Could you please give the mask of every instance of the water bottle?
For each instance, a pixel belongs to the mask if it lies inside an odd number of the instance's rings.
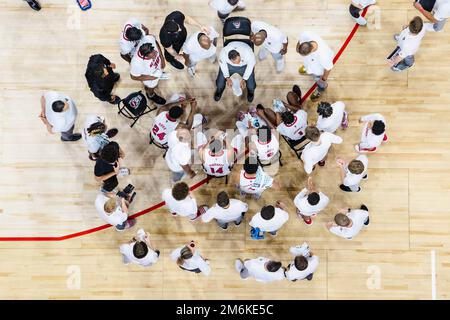
[[[242,93],[242,89],[240,85],[240,79],[238,78],[232,78],[233,85],[232,86],[233,91],[236,96],[241,96],[243,92]]]

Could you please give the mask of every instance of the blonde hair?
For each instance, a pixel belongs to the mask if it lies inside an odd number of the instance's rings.
[[[112,213],[116,208],[116,200],[114,199],[109,199],[104,205],[104,211],[107,213]]]
[[[193,254],[189,247],[186,246],[181,249],[180,256],[177,260],[177,264],[180,266],[184,264],[185,260],[192,258]]]

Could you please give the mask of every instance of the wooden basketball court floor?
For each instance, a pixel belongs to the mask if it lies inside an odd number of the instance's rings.
[[[137,228],[121,233],[109,229],[66,241],[44,242],[0,242],[0,299],[381,299],[448,299],[450,290],[450,151],[450,89],[450,33],[448,25],[444,32],[427,34],[413,68],[404,73],[392,74],[384,60],[395,46],[391,36],[417,14],[409,0],[378,0],[378,6],[370,9],[368,15],[376,23],[369,28],[360,28],[333,70],[328,91],[323,100],[345,102],[350,113],[350,128],[340,133],[345,143],[333,148],[327,166],[313,172],[316,183],[331,198],[331,204],[309,229],[296,218],[292,200],[302,187],[306,177],[300,163],[282,142],[285,165],[275,178],[283,185],[282,191],[267,191],[259,202],[251,201],[249,218],[263,205],[281,199],[289,205],[291,218],[276,238],[257,242],[250,240],[248,224],[223,232],[214,224],[195,224],[171,217],[163,207],[139,218],[137,226],[148,230],[162,253],[160,261],[151,268],[123,265],[118,249],[120,244],[130,240]],[[102,53],[116,63],[122,76],[117,92],[121,97],[140,88],[128,75],[128,66],[118,55],[118,40],[123,23],[130,17],[138,17],[154,33],[158,33],[165,15],[176,9],[220,30],[220,23],[205,0],[174,0],[94,1],[94,8],[83,13],[69,0],[42,0],[43,11],[34,13],[20,0],[0,0],[0,87],[0,136],[1,140],[0,237],[58,237],[102,225],[93,205],[98,188],[93,176],[93,165],[82,142],[62,144],[57,136],[49,136],[39,119],[40,95],[48,89],[69,94],[79,107],[78,129],[88,114],[103,114],[110,125],[121,129],[117,139],[126,152],[126,164],[134,173],[127,179],[135,185],[139,195],[131,211],[137,212],[160,202],[161,189],[168,187],[169,174],[160,150],[148,145],[147,137],[153,114],[141,119],[132,130],[126,120],[118,116],[116,107],[97,101],[88,89],[84,77],[85,67],[90,54]],[[297,35],[306,29],[317,32],[337,51],[355,25],[348,15],[348,0],[293,1],[247,0],[247,10],[240,14],[279,26],[289,35],[290,43],[285,73],[277,76],[272,60],[257,63],[256,72],[258,86],[254,102],[269,105],[273,98],[282,98],[295,82],[306,92],[313,83],[296,72],[302,59],[294,52]],[[359,116],[379,111],[387,118],[389,141],[378,153],[370,155],[369,179],[359,194],[345,194],[338,190],[338,171],[333,159],[336,155],[355,157],[353,146],[360,137]],[[313,251],[320,257],[320,266],[311,282],[261,284],[252,280],[242,281],[233,268],[233,259],[265,256],[290,262],[289,246],[309,242]],[[212,100],[213,88],[218,65],[200,64],[195,81],[168,66],[172,79],[161,84],[163,95],[184,91],[196,95],[201,110],[219,128],[233,128],[235,111],[247,104],[227,92],[219,105]],[[341,240],[328,233],[324,226],[341,206],[358,206],[363,202],[370,208],[371,225],[352,241]],[[202,253],[212,261],[211,277],[182,272],[169,258],[171,250],[192,239],[196,240]],[[236,196],[236,191],[222,181],[212,181],[193,192],[199,203],[212,203],[218,190],[226,189]],[[315,104],[307,102],[310,123],[316,121]],[[200,173],[190,184],[205,179]]]

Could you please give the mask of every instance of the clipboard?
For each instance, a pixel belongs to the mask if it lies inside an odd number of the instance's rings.
[[[400,48],[398,45],[395,50],[387,57],[387,60],[390,60],[394,57],[399,54],[400,50]]]

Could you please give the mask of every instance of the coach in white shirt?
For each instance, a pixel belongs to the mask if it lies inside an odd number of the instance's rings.
[[[321,131],[335,133],[339,127],[346,129],[348,125],[348,116],[345,110],[345,103],[339,101],[332,104],[325,102],[320,102],[317,109],[318,117],[316,127]]]
[[[404,28],[400,34],[396,34],[394,38],[397,43],[399,49],[397,53],[390,59],[388,59],[388,63],[391,67],[391,70],[395,72],[399,72],[407,69],[413,66],[415,60],[414,56],[420,48],[421,42],[427,31],[433,31],[433,25],[429,23],[424,24],[422,19],[419,17],[415,17],[410,22],[408,26]]]
[[[279,74],[283,71],[285,65],[284,56],[287,52],[288,48],[288,36],[279,29],[271,25],[261,21],[253,21],[251,24],[251,33],[250,39],[254,44],[256,46],[262,46],[257,57],[261,60],[265,60],[269,52],[270,52],[276,63],[276,69]]]
[[[313,222],[312,217],[316,216],[319,212],[325,209],[329,203],[329,198],[322,192],[316,188],[312,181],[311,177],[308,178],[307,186],[295,197],[294,202],[297,209],[297,214],[309,227]]]
[[[245,214],[248,210],[248,205],[240,200],[234,199],[230,199],[228,195],[224,190],[217,195],[217,202],[214,206],[207,210],[205,214],[201,218],[203,222],[207,223],[215,219],[220,227],[226,231],[229,223],[234,222],[235,226],[239,226],[244,218]]]
[[[198,208],[196,200],[190,193],[189,187],[185,182],[181,182],[174,185],[172,189],[164,189],[162,194],[162,198],[169,209],[172,215],[186,217],[194,221],[198,216]]]
[[[360,209],[356,209],[352,210],[348,208],[341,209],[334,219],[334,222],[330,222],[326,225],[329,231],[334,234],[340,237],[350,240],[354,237],[361,231],[364,226],[368,226],[370,221],[368,209],[365,205],[361,205]]]
[[[245,5],[244,1],[240,0],[210,0],[209,5],[217,11],[218,15],[222,22],[224,22],[226,18],[230,15],[230,13],[236,9],[241,10],[245,9]]]
[[[123,28],[119,43],[120,43],[120,53],[122,58],[126,61],[130,63],[135,53],[140,41],[144,36],[149,35],[149,29],[143,25],[139,20],[135,18],[130,18],[125,24]]]
[[[184,44],[182,48],[183,56],[185,60],[185,64],[188,68],[188,72],[191,77],[195,77],[195,68],[198,63],[203,60],[208,59],[212,63],[216,62],[217,40],[219,35],[213,27],[209,27],[211,33],[207,34],[200,31],[196,32],[187,39]]]
[[[277,231],[289,220],[289,215],[286,209],[287,209],[284,203],[277,201],[275,206],[270,205],[262,207],[261,211],[254,215],[250,221],[249,225],[254,228],[259,228],[263,232],[268,232],[270,235],[275,236],[277,235]]]
[[[255,56],[253,51],[249,45],[243,42],[237,41],[233,41],[221,50],[219,61],[220,68],[218,76],[216,80],[216,91],[214,95],[215,101],[219,101],[221,98],[227,84],[231,89],[232,83],[231,76],[236,73],[243,77],[240,84],[242,89],[247,88],[247,98],[248,102],[252,102],[254,98],[254,92],[256,88],[254,69],[256,62]]]
[[[302,280],[306,279],[310,282],[313,278],[313,275],[317,269],[319,264],[319,257],[310,252],[309,247],[306,242],[302,246],[292,247],[290,248],[290,252],[295,256],[294,260],[289,264],[285,273],[287,280],[294,282],[298,280]]]
[[[206,276],[209,276],[211,272],[211,268],[209,264],[209,260],[203,258],[198,250],[196,250],[196,245],[192,240],[190,243],[184,246],[178,248],[174,250],[171,254],[171,259],[177,262],[177,265],[183,270],[196,273],[201,273]]]
[[[95,202],[95,206],[99,215],[102,220],[115,227],[117,231],[122,231],[129,228],[133,227],[136,223],[136,219],[128,219],[128,211],[129,203],[125,199],[121,198],[111,198],[107,197],[103,192],[97,195]]]
[[[337,158],[337,163],[340,168],[340,174],[342,182],[340,186],[340,190],[347,192],[361,192],[360,182],[364,179],[368,178],[367,171],[368,173],[368,159],[366,155],[361,155],[348,163],[344,160],[340,158]]]
[[[429,21],[433,22],[433,29],[436,31],[441,31],[444,27],[448,18],[450,18],[450,0],[436,0],[432,12],[426,11],[419,2],[414,2],[414,5],[418,11],[420,11]]]
[[[160,251],[156,249],[152,242],[150,240],[150,235],[141,229],[138,231],[138,235],[133,238],[129,243],[121,245],[120,250],[125,265],[132,263],[145,267],[149,267],[153,265],[157,262],[160,255]]]
[[[382,142],[387,142],[388,138],[386,134],[386,122],[384,117],[380,114],[370,114],[360,118],[359,123],[365,123],[362,131],[361,138],[361,142],[357,145],[355,145],[355,150],[360,153],[371,152],[375,152]]]
[[[376,0],[352,0],[352,2],[349,8],[349,12],[352,17],[359,25],[363,26],[367,25],[367,22],[365,18],[360,15],[360,12],[367,7],[376,3]]]
[[[323,41],[321,37],[314,33],[306,31],[299,36],[299,40],[297,44],[297,51],[303,58],[304,65],[298,70],[302,74],[310,74],[317,83],[317,88],[311,96],[311,99],[314,101],[318,99],[323,91],[325,91],[328,85],[327,82],[328,78],[334,63],[333,64],[334,53],[328,45]]]
[[[242,279],[246,279],[252,276],[256,281],[269,283],[267,282],[277,281],[285,279],[285,270],[282,266],[281,262],[274,261],[264,257],[260,257],[255,259],[249,259],[244,262],[240,259],[235,260],[235,267],[239,274]]]
[[[301,156],[301,160],[303,161],[306,174],[311,174],[316,164],[319,164],[319,166],[324,166],[327,155],[329,150],[333,144],[340,144],[344,141],[338,136],[328,132],[321,133],[317,127],[310,126],[306,128],[306,138],[311,141],[304,149]]]
[[[165,158],[166,163],[172,172],[172,176],[171,180],[173,184],[179,181],[187,174],[192,179],[196,174],[191,168],[190,164],[191,162],[191,140],[190,131],[186,129],[178,129],[168,134],[168,149]]]
[[[61,133],[61,141],[76,141],[81,139],[82,135],[78,133],[73,133],[75,121],[77,116],[77,109],[73,100],[66,96],[53,91],[48,91],[41,98],[41,112],[39,117],[46,126],[48,132],[52,134],[57,133]]]

